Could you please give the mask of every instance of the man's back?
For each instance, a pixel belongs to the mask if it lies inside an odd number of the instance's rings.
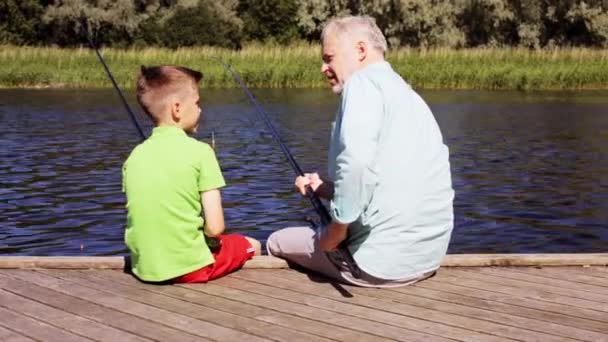
[[[454,194],[452,189],[447,147],[442,143],[442,137],[434,117],[425,103],[398,74],[393,71],[388,63],[384,62],[371,65],[354,74],[344,88],[342,109],[366,107],[375,108],[374,113],[359,112],[357,116],[367,116],[365,125],[360,126],[372,131],[371,137],[375,146],[374,156],[364,169],[362,191],[367,192],[365,208],[360,216],[349,228],[350,237],[349,245],[356,261],[365,272],[383,279],[396,279],[429,271],[437,268],[446,251],[453,225],[453,215],[452,202]],[[335,174],[335,165],[331,160],[340,160],[335,147],[339,142],[338,132],[333,133],[330,155],[330,175]],[[341,129],[340,114],[336,124],[341,134],[360,135],[370,134]],[[366,96],[352,96],[349,87],[363,87],[354,93]],[[378,103],[370,106],[369,101]]]

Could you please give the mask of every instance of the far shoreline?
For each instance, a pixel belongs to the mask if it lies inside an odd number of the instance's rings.
[[[567,48],[540,50],[532,50],[517,48],[478,48],[474,49],[434,49],[430,50],[410,49],[391,50],[386,57],[395,70],[417,90],[502,90],[521,91],[608,90],[608,51],[584,48]],[[259,45],[246,47],[238,51],[209,47],[182,48],[175,50],[160,48],[130,49],[104,49],[100,51],[122,90],[128,91],[133,88],[137,71],[141,65],[175,64],[184,65],[203,72],[205,76],[201,85],[201,89],[226,89],[240,87],[218,61],[227,62],[251,89],[262,88],[282,88],[307,89],[328,87],[319,71],[320,65],[319,46],[312,44],[289,47]],[[111,84],[92,50],[85,48],[24,47],[0,45],[0,89],[111,89]]]

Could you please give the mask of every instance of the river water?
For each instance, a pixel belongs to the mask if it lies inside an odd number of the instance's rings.
[[[499,253],[606,252],[608,248],[608,92],[530,92],[424,91],[420,94],[427,100],[440,126],[449,149],[455,192],[455,226],[449,253]],[[0,91],[0,255],[121,255],[126,253],[123,237],[125,222],[124,196],[121,192],[121,164],[138,141],[137,133],[114,92],[110,90],[5,90]],[[197,138],[209,142],[214,132],[218,158],[228,185],[223,191],[228,230],[265,240],[272,231],[286,226],[306,224],[306,217],[316,217],[308,202],[293,191],[293,172],[265,125],[240,89],[202,91],[202,103],[205,117]],[[291,89],[287,90],[253,89],[254,95],[275,124],[303,170],[325,172],[329,129],[339,99],[326,89],[313,90]],[[132,107],[137,110],[132,94],[127,94]]]

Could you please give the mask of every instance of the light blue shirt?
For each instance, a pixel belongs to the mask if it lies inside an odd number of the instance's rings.
[[[454,192],[452,188],[448,148],[444,145],[439,128],[429,108],[417,93],[396,73],[387,62],[379,62],[354,73],[344,85],[341,100],[332,131],[329,154],[329,176],[335,186],[334,196],[330,204],[332,218],[341,223],[349,223],[349,249],[360,268],[368,274],[383,279],[402,279],[437,269],[447,250],[453,225],[453,205]]]

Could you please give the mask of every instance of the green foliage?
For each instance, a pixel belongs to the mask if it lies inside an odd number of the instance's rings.
[[[0,3],[0,43],[8,44],[7,43],[20,45],[25,44],[35,44],[39,43],[41,27],[40,18],[44,10],[43,3],[37,0],[2,0]]]
[[[298,4],[296,0],[240,0],[237,10],[244,23],[244,30],[246,39],[250,40],[265,41],[274,40],[282,44],[285,44],[298,38],[297,16]]]
[[[545,0],[510,0],[510,4],[517,19],[516,24],[516,36],[515,40],[519,46],[530,48],[539,48],[544,42],[544,38],[546,31],[543,25],[543,15],[546,10]]]
[[[0,43],[22,45],[46,45],[75,46],[86,44],[85,33],[93,36],[98,44],[103,46],[126,47],[160,46],[171,47],[208,45],[238,48],[244,43],[269,42],[286,45],[302,40],[318,42],[323,25],[329,18],[353,14],[367,14],[374,17],[386,36],[391,48],[404,47],[436,48],[441,47],[520,47],[536,49],[547,47],[573,46],[608,47],[608,0],[337,0],[20,0],[0,0]]]
[[[391,50],[387,56],[394,69],[415,87],[430,89],[512,89],[529,90],[552,89],[608,89],[608,54],[605,50],[576,48],[570,49],[533,50],[529,49],[429,49],[402,49]],[[133,88],[139,65],[170,63],[185,65],[204,72],[206,76],[201,86],[220,88],[239,86],[217,60],[228,62],[250,87],[327,87],[327,83],[319,71],[320,62],[319,45],[305,45],[293,46],[288,49],[274,45],[254,45],[238,50],[208,47],[200,48],[181,48],[176,50],[161,48],[131,49],[115,49],[103,48],[101,52],[122,88]],[[85,48],[70,49],[0,46],[0,87],[111,87],[110,83],[92,51]]]
[[[42,20],[48,25],[48,42],[62,46],[69,46],[86,44],[86,34],[93,36],[99,45],[112,44],[122,46],[132,43],[134,34],[137,30],[144,16],[135,12],[135,3],[131,0],[64,0],[48,6]]]
[[[463,32],[457,28],[455,20],[463,10],[463,6],[458,3],[442,0],[403,0],[399,1],[385,0],[376,0],[363,3],[359,11],[376,18],[379,26],[385,34],[390,46],[407,46],[428,48],[436,46],[453,47],[460,47],[464,45],[465,39]]]
[[[242,34],[242,21],[234,19],[234,15],[231,8],[227,8],[216,1],[208,0],[203,0],[193,7],[178,7],[164,23],[161,30],[157,31],[159,35],[158,41],[163,43],[162,45],[174,48],[182,46],[191,46],[212,45],[235,48],[240,47],[240,43]]]
[[[315,41],[319,40],[323,23],[332,17],[343,16],[351,14],[359,14],[359,10],[358,1],[348,0],[301,0],[297,15],[298,25],[303,37],[309,41]]]
[[[516,15],[506,1],[500,0],[468,0],[461,18],[461,26],[465,32],[468,46],[501,46],[514,44],[515,36],[516,27],[515,22]]]

